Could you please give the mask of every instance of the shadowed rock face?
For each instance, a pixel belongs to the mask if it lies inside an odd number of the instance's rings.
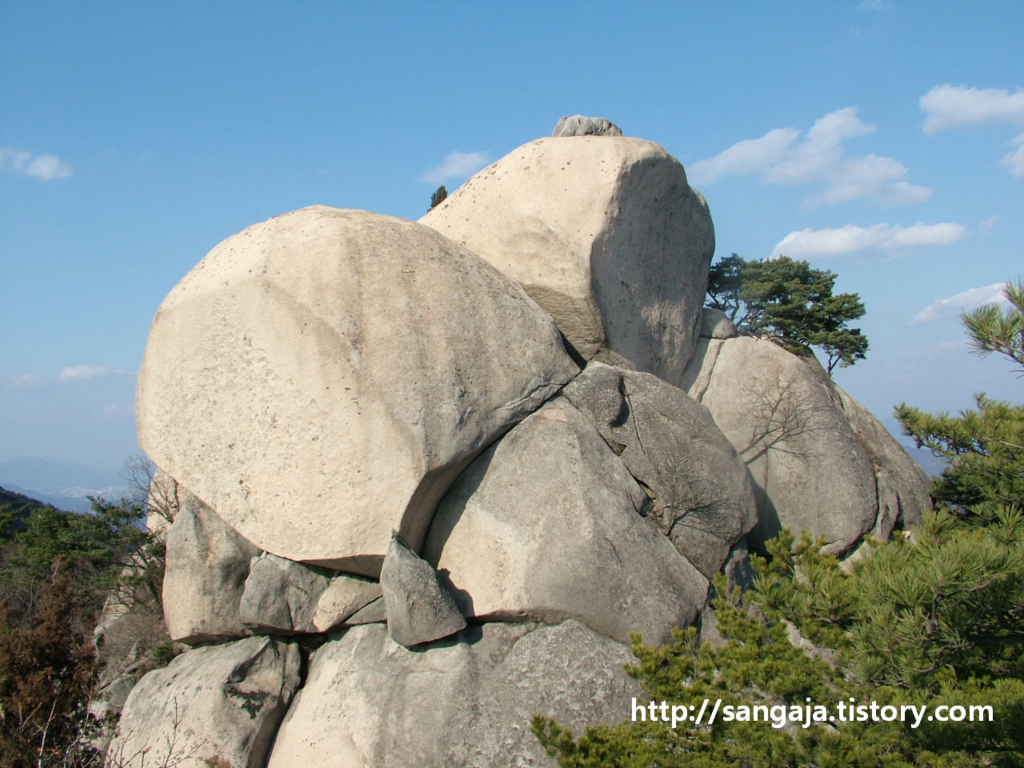
[[[694,349],[714,245],[714,232],[706,202],[688,185],[682,165],[657,144],[638,139],[604,136],[540,139],[521,147],[479,173],[420,220],[463,245],[517,281],[552,317],[582,358],[622,361],[677,385]]]
[[[530,717],[537,712],[554,716],[578,733],[588,724],[614,724],[629,716],[631,698],[643,696],[638,685],[624,675],[623,664],[636,661],[624,647],[570,620],[557,626],[529,629],[523,625],[491,624],[468,628],[455,639],[407,650],[391,641],[383,625],[360,626],[321,647],[311,659],[309,677],[280,728],[268,768],[394,767],[441,768],[488,766],[519,768],[555,765],[529,730]]]
[[[316,206],[280,216],[246,230],[218,245],[166,298],[154,321],[139,378],[137,407],[140,443],[156,464],[186,485],[233,527],[262,549],[287,558],[377,576],[393,528],[418,548],[438,501],[464,466],[492,441],[555,393],[578,370],[565,352],[554,324],[518,286],[470,253],[426,227],[386,216]]]
[[[880,422],[861,404],[836,385],[842,408],[858,440],[870,459],[875,472],[878,503],[878,516],[872,535],[883,540],[889,538],[894,527],[918,525],[924,512],[931,509],[930,480],[921,468],[907,453]]]
[[[464,629],[467,625],[450,592],[440,583],[432,566],[412,552],[396,538],[392,538],[382,570],[381,585],[386,610],[388,631],[391,638],[402,646],[410,647],[447,637]]]
[[[165,620],[172,640],[191,643],[242,637],[248,634],[239,611],[252,558],[260,554],[260,550],[229,526],[211,509],[179,485],[180,508],[166,535],[166,564],[163,585],[163,604]]]
[[[758,522],[754,489],[750,475],[734,449],[716,425],[709,410],[677,388],[649,374],[620,370],[594,361],[563,390],[563,395],[586,415],[636,479],[644,486],[652,501],[651,517],[681,553],[709,579],[722,568],[733,546]]]

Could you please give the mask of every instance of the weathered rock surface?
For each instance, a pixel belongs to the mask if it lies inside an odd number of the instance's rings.
[[[440,583],[433,567],[393,536],[381,572],[381,585],[386,611],[388,632],[396,643],[409,647],[450,636],[464,629],[467,624],[454,599],[446,587]]]
[[[319,631],[314,621],[321,595],[327,590],[331,581],[330,574],[323,569],[310,566],[281,558],[266,552],[252,559],[239,608],[239,615],[245,626],[257,633],[314,633]]]
[[[623,664],[634,660],[626,648],[571,620],[558,626],[540,628],[528,633],[522,625],[489,624],[468,628],[456,638],[411,651],[393,643],[382,626],[357,627],[321,647],[311,659],[309,677],[280,728],[268,768],[337,768],[390,768],[397,765],[436,768],[500,766],[511,768],[555,766],[530,731],[531,716],[537,712],[553,716],[579,734],[586,724],[616,724],[629,716],[631,697],[643,697],[638,685],[624,675]]]
[[[438,501],[464,466],[494,439],[538,407],[576,372],[552,322],[518,286],[469,252],[422,225],[365,212],[313,206],[253,226],[217,245],[169,294],[155,317],[139,377],[137,404],[139,440],[150,457],[210,505],[232,526],[262,549],[289,558],[376,577],[394,527],[411,546],[418,547]]]
[[[380,583],[344,574],[337,574],[332,580],[317,602],[313,623],[317,631],[326,632],[344,623],[348,623],[352,617],[373,602],[382,597],[382,589]]]
[[[735,325],[725,312],[712,307],[703,307],[699,334],[700,338],[726,339],[739,337],[739,333]]]
[[[523,421],[469,467],[442,502],[428,536],[423,555],[449,580],[464,615],[485,620],[537,619],[552,624],[571,617],[610,637],[627,643],[629,631],[640,631],[649,644],[669,641],[671,627],[689,625],[706,602],[708,582],[640,512],[646,496],[589,421],[565,399],[557,398]]]
[[[382,597],[371,602],[344,620],[344,626],[356,626],[365,624],[380,623],[385,623],[387,619],[386,605]]]
[[[300,654],[297,645],[267,638],[253,637],[222,645],[197,648],[175,658],[169,666],[149,673],[134,687],[122,710],[118,736],[111,742],[107,763],[127,768],[171,764],[185,768],[206,768],[214,764],[250,768],[264,765],[276,729],[299,682]],[[215,756],[226,762],[211,762]]]
[[[605,118],[595,117],[586,117],[579,114],[569,117],[564,116],[560,118],[553,132],[553,137],[588,136],[603,136],[622,137],[622,132],[620,128]]]
[[[844,413],[862,447],[870,459],[875,473],[878,502],[878,514],[876,524],[871,534],[880,539],[888,539],[896,525],[907,526],[918,525],[924,512],[931,509],[930,484],[929,478],[882,424],[861,404],[836,385]]]
[[[568,340],[585,359],[628,360],[638,368],[677,384],[696,342],[714,242],[713,227],[705,200],[688,185],[682,165],[657,144],[638,139],[586,135],[569,141],[558,138],[540,139],[524,145],[480,172],[420,220],[467,247],[519,283],[553,317]]]
[[[877,515],[874,474],[870,462],[843,413],[839,397],[829,377],[815,359],[795,356],[769,340],[742,337],[723,341],[703,339],[683,381],[684,388],[711,411],[714,420],[748,466],[759,491],[759,524],[748,537],[755,545],[775,536],[784,527],[825,537],[830,552],[846,552],[874,527]]]
[[[249,634],[239,614],[239,607],[249,573],[250,561],[260,553],[259,549],[228,525],[210,508],[179,485],[180,508],[166,535],[166,562],[163,589],[164,615],[171,640],[189,643],[240,637]]]
[[[754,488],[747,469],[726,437],[721,433],[708,409],[688,396],[685,392],[649,374],[619,370],[597,362],[593,362],[563,390],[563,396],[587,416],[633,476],[649,490],[653,503],[651,517],[691,563],[709,579],[721,569],[733,546],[758,522]]]

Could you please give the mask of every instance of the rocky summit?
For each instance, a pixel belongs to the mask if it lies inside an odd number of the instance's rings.
[[[928,505],[927,478],[872,415],[834,383],[813,357],[797,357],[767,339],[742,336],[722,313],[702,307],[715,243],[710,210],[677,160],[657,144],[623,135],[609,120],[577,116],[561,120],[553,136],[529,142],[480,172],[418,222],[316,205],[259,223],[217,245],[167,296],[153,322],[137,388],[139,442],[183,499],[166,537],[165,617],[172,638],[191,647],[132,689],[107,756],[118,766],[340,766],[355,768],[464,768],[555,766],[529,731],[533,713],[549,714],[571,728],[623,721],[640,690],[624,673],[630,631],[659,644],[705,612],[714,574],[743,572],[748,552],[784,527],[824,537],[831,552],[852,554],[866,536],[889,537],[894,527],[917,521]]]

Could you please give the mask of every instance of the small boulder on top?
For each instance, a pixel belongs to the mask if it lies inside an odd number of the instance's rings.
[[[619,137],[623,135],[621,129],[606,118],[596,117],[587,117],[580,115],[576,115],[569,117],[563,116],[559,120],[551,136],[555,137],[588,136],[608,136]]]

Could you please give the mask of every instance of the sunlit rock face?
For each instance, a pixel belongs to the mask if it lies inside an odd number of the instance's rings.
[[[420,220],[473,251],[519,283],[553,317],[562,332],[583,358],[622,362],[677,385],[695,347],[714,244],[714,230],[706,202],[689,186],[683,166],[659,145],[641,139],[607,136],[573,136],[538,139],[517,149],[477,174]]]
[[[577,372],[550,318],[508,277],[428,227],[390,217],[318,206],[283,215],[249,228],[221,243],[172,290],[154,320],[139,378],[137,405],[140,444],[160,467],[188,487],[248,540],[274,555],[376,576],[394,528],[414,547],[419,547],[437,502],[463,467],[491,442],[550,397]]]

